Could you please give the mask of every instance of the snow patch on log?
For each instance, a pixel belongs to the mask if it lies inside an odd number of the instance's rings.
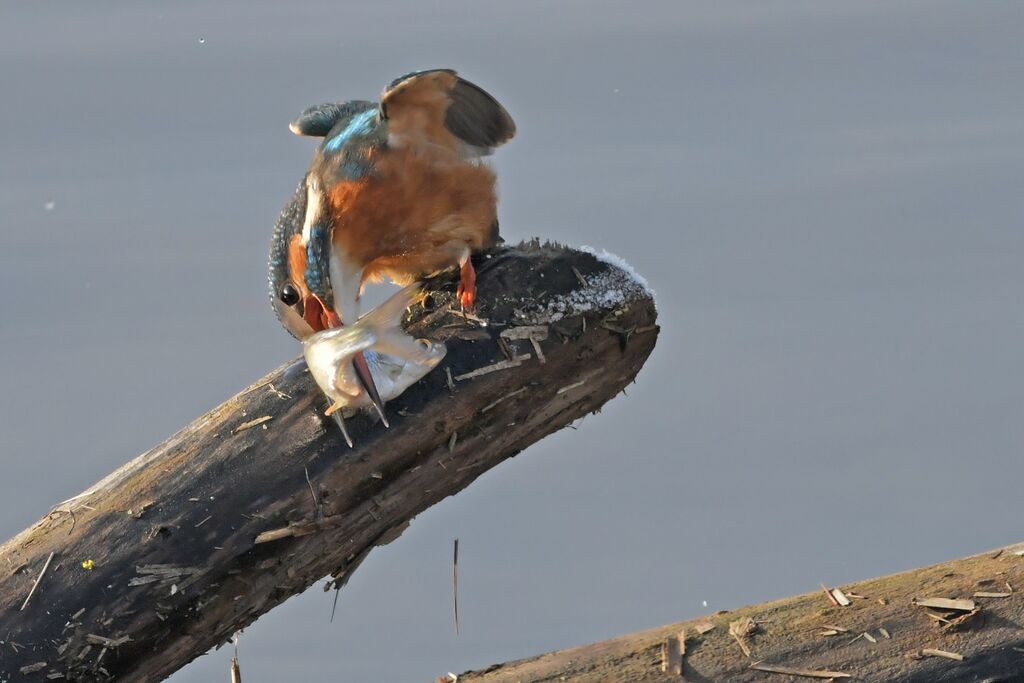
[[[654,293],[645,279],[640,276],[622,259],[605,251],[599,253],[587,247],[578,249],[590,254],[610,267],[598,273],[581,276],[581,288],[556,296],[543,303],[539,302],[523,311],[525,320],[529,324],[548,324],[573,316],[596,311],[616,311],[635,301],[654,298]]]
[[[624,272],[638,284],[656,304],[656,292],[650,286],[648,281],[642,276],[623,258],[604,249],[599,249],[586,245],[582,245],[577,250],[590,254],[602,262],[612,266]]]

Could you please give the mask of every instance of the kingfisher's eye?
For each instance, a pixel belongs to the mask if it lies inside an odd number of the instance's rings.
[[[279,293],[279,298],[286,306],[292,306],[299,302],[300,296],[299,292],[295,286],[291,283],[286,283],[281,289]]]

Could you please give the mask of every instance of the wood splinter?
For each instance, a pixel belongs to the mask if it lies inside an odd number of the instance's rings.
[[[974,601],[969,599],[926,598],[921,599],[915,599],[911,602],[917,606],[945,610],[970,612],[976,610],[976,605]]]
[[[788,675],[793,676],[820,679],[852,678],[851,674],[843,672],[823,670],[814,670],[804,669],[782,666],[777,666],[765,664],[759,662],[750,665],[750,668],[761,671]]]
[[[459,636],[459,621],[458,598],[458,561],[459,539],[455,537],[453,545],[453,566],[452,573],[453,595],[454,630],[456,635]]]
[[[23,611],[28,605],[32,597],[40,583],[50,564],[55,554],[55,553],[51,551],[45,562],[42,569],[34,582],[19,611]]]
[[[274,418],[270,415],[266,415],[261,417],[241,423],[232,432],[236,434],[251,428],[266,423]]]
[[[677,634],[668,636],[662,644],[662,660],[661,671],[674,676],[683,676],[683,659],[686,650],[685,646],[686,634],[685,628]]]
[[[527,353],[516,356],[510,360],[500,361],[454,377],[454,381],[462,381],[469,379],[486,375],[498,371],[519,367],[523,362],[532,358],[531,354]]]

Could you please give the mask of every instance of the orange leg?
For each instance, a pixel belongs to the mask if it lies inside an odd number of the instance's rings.
[[[460,280],[457,291],[457,296],[463,309],[467,311],[472,311],[475,303],[476,275],[468,253],[460,263]]]

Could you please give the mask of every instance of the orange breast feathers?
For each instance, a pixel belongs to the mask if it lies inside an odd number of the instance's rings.
[[[376,280],[385,275],[401,284],[413,281],[420,275],[456,264],[465,253],[493,246],[495,238],[496,199],[494,171],[480,163],[467,161],[446,150],[389,149],[374,156],[374,172],[359,180],[340,182],[329,191],[329,204],[334,224],[333,241],[346,257],[364,266],[364,279]]]

